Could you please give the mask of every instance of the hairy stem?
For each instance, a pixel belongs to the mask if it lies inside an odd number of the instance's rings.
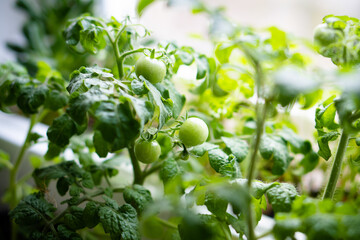
[[[30,119],[30,122],[26,137],[21,148],[18,156],[13,167],[10,171],[10,179],[9,188],[11,193],[10,208],[11,210],[15,208],[18,202],[17,200],[16,181],[18,170],[24,157],[24,155],[29,147],[29,140],[31,132],[33,128],[36,123],[36,115],[32,115]],[[11,227],[11,229],[12,239],[16,240],[17,236],[17,232],[16,227],[17,229],[15,222],[13,220]]]
[[[341,169],[342,164],[349,138],[348,132],[347,134],[345,130],[343,130],[341,134],[341,135],[334,161],[332,167],[329,179],[324,193],[323,198],[324,199],[328,198],[331,199],[333,198],[336,187],[337,182],[340,175]]]
[[[136,158],[134,150],[134,143],[132,143],[128,148],[129,156],[130,154],[131,162],[133,167],[133,171],[134,177],[133,184],[138,184],[142,185],[144,180],[141,169],[139,163]]]
[[[248,186],[250,189],[254,176],[255,168],[257,160],[257,155],[259,148],[261,140],[262,134],[263,134],[265,121],[268,105],[269,103],[266,101],[264,105],[260,116],[258,116],[257,123],[256,133],[255,140],[253,144],[253,150],[251,154],[249,169],[247,178],[248,180]]]
[[[251,191],[252,181],[254,177],[255,169],[257,160],[257,156],[264,128],[267,110],[269,102],[266,99],[264,104],[259,103],[261,99],[263,99],[262,93],[263,79],[263,75],[262,68],[259,62],[254,58],[253,58],[251,54],[247,55],[252,59],[255,70],[255,78],[256,84],[257,100],[255,108],[256,114],[256,134],[252,149],[252,151],[250,159],[247,180],[248,178],[248,185],[249,195]],[[255,234],[254,229],[255,228],[253,218],[254,220],[252,205],[250,200],[247,217],[248,231],[248,240],[255,240],[256,238]]]
[[[36,123],[36,115],[32,115],[30,119],[30,123],[25,140],[21,148],[18,156],[13,167],[10,172],[10,184],[11,198],[10,209],[14,209],[17,204],[16,187],[16,179],[18,171],[27,149],[29,148],[29,140],[31,132],[33,128]]]

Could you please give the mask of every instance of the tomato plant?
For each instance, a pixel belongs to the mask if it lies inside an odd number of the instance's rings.
[[[35,75],[16,63],[0,64],[0,110],[10,112],[15,108],[31,119],[26,139],[15,162],[9,162],[5,153],[0,154],[0,165],[10,171],[9,187],[4,198],[11,210],[9,214],[13,222],[13,236],[20,234],[29,239],[84,239],[105,238],[130,240],[147,239],[219,240],[244,239],[255,240],[271,234],[276,239],[294,239],[297,232],[305,234],[308,239],[360,239],[359,183],[356,179],[360,171],[359,159],[360,131],[359,65],[360,23],[358,19],[345,16],[326,16],[315,32],[313,50],[330,59],[338,68],[336,72],[315,68],[301,49],[309,45],[274,26],[259,30],[234,24],[226,17],[221,9],[214,9],[196,0],[192,11],[210,17],[209,38],[214,48],[213,55],[206,55],[189,46],[180,46],[172,42],[148,41],[149,32],[144,26],[132,23],[128,17],[120,21],[114,18],[107,20],[85,14],[69,20],[63,33],[64,43],[79,54],[98,56],[100,51],[114,61],[96,61],[98,65],[88,64],[73,70],[68,80],[46,62],[38,62]],[[18,177],[20,165],[28,148],[41,141],[47,142],[48,148],[43,160],[33,165],[34,187],[26,183],[26,176]],[[314,128],[307,127],[309,139],[303,136],[292,114],[295,107],[303,113],[314,112]],[[328,172],[328,178],[324,178],[324,189],[309,189],[304,178],[313,175]],[[258,233],[256,227],[263,214],[273,214],[275,224],[268,232]],[[33,132],[34,126],[49,114],[53,116],[45,137]],[[191,84],[182,81],[180,68],[195,70]],[[152,1],[140,0],[137,9],[140,15]],[[17,232],[15,226],[26,231]],[[131,174],[126,170],[131,165]]]

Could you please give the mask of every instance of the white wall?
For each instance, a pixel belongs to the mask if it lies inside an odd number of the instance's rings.
[[[11,51],[8,50],[5,44],[9,41],[19,43],[23,41],[21,34],[21,27],[23,22],[25,18],[22,13],[14,8],[15,2],[14,0],[0,0],[0,63],[9,60],[14,60],[15,58]]]

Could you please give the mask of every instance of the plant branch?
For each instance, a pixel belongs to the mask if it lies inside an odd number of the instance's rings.
[[[143,175],[144,181],[146,177],[160,169],[162,165],[160,164],[155,164],[157,165],[153,165],[149,170],[143,172]]]
[[[272,234],[273,233],[273,229],[271,229],[263,233],[256,237],[256,239],[260,239]]]
[[[323,199],[327,199],[327,198],[331,199],[333,198],[336,187],[337,182],[341,172],[341,170],[344,154],[345,156],[346,148],[348,143],[349,137],[348,132],[347,134],[345,130],[343,130],[341,134],[341,135],[334,161],[332,167],[329,179],[323,196]]]

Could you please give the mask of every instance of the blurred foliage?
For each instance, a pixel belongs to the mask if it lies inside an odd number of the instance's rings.
[[[27,68],[31,76],[35,75],[38,69],[37,64],[38,61],[44,61],[52,67],[59,70],[61,74],[67,78],[74,69],[86,64],[91,64],[93,60],[89,56],[77,54],[67,47],[64,43],[62,32],[68,20],[86,12],[93,13],[96,0],[16,0],[16,7],[23,12],[26,17],[22,28],[22,32],[25,39],[25,44],[21,45],[10,42],[6,45],[16,54],[17,61]]]

